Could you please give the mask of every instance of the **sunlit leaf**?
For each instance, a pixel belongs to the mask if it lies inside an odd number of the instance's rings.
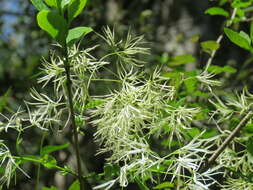
[[[162,183],[154,187],[154,189],[159,189],[172,188],[174,187],[174,184],[170,182],[165,182],[163,183]]]
[[[246,147],[248,154],[249,152],[252,157],[253,155],[253,137],[250,137],[247,142]]]
[[[238,33],[228,28],[224,28],[224,31],[226,35],[230,40],[231,41],[235,44],[242,48],[247,49],[245,50],[250,50],[251,48],[251,46],[247,39]]]
[[[223,8],[217,7],[212,7],[210,8],[205,11],[205,14],[214,15],[218,15],[228,17],[229,15],[229,13],[225,10]]]
[[[68,147],[69,145],[69,143],[65,143],[67,144],[57,145],[49,145],[42,148],[41,152],[41,156],[45,156],[44,155],[60,150],[61,150]]]
[[[182,65],[188,63],[192,63],[196,61],[196,58],[189,54],[182,54],[184,55],[180,55],[172,57],[171,61],[168,62],[168,65],[171,66],[175,66]]]
[[[77,179],[76,181],[74,181],[68,189],[69,190],[80,190],[80,183]]]
[[[88,27],[75,27],[77,28],[70,29],[68,33],[68,35],[66,41],[66,42],[68,46],[72,46],[73,44],[79,40],[84,36],[89,33],[93,31],[92,28]]]
[[[68,21],[69,23],[76,17],[80,14],[86,5],[87,1],[88,0],[71,0],[68,5]]]
[[[200,43],[202,50],[206,52],[207,53],[211,54],[212,52],[219,49],[220,45],[221,44],[219,44],[215,41],[205,41]]]
[[[48,8],[44,2],[42,1],[44,0],[31,0],[31,2],[37,10],[41,11],[44,10],[48,10]]]
[[[40,11],[37,16],[38,25],[45,31],[60,44],[63,45],[65,44],[65,40],[67,35],[67,27],[68,27],[67,23],[63,17],[61,16],[56,12],[49,11],[47,10],[42,10],[44,11]]]

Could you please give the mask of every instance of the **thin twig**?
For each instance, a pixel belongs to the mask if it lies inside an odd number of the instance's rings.
[[[213,60],[216,54],[217,50],[213,50],[210,57],[209,58],[206,64],[205,71],[207,71]],[[227,23],[226,26],[227,27],[231,26],[233,22],[232,20],[235,18],[237,10],[237,8],[234,8],[233,11],[232,16],[231,14],[230,22]],[[224,36],[223,32],[222,34],[220,34],[216,41],[217,45],[218,43],[219,45]]]
[[[80,155],[80,151],[78,143],[78,135],[77,128],[75,120],[75,115],[73,105],[73,97],[71,89],[72,83],[70,76],[70,67],[69,63],[68,50],[66,46],[63,48],[64,58],[64,66],[66,74],[67,81],[66,82],[67,92],[69,108],[70,113],[71,117],[71,125],[73,133],[74,139],[74,149],[75,149],[78,174],[78,179],[80,183],[80,190],[84,190],[84,188],[88,190],[90,190],[92,189],[90,185],[87,180],[83,179],[82,174],[82,168]]]
[[[203,166],[204,167],[201,167],[199,171],[200,173],[204,172],[209,169],[218,157],[225,149],[228,145],[234,138],[238,133],[247,123],[250,119],[250,117],[252,114],[252,112],[248,112],[246,116],[244,116],[244,117],[241,121],[237,126],[225,140],[223,143],[217,150],[207,161]]]

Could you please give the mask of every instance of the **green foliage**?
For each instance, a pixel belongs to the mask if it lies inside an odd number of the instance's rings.
[[[246,33],[238,33],[228,28],[224,28],[224,31],[227,37],[235,44],[242,48],[247,49],[245,50],[250,50],[252,49],[251,44],[249,41],[248,37],[244,35]]]
[[[67,144],[57,145],[49,145],[42,148],[40,154],[42,156],[44,156],[48,154],[56,151],[61,150],[68,147],[69,145],[69,143],[65,143]]]
[[[80,190],[80,182],[77,180],[73,182],[68,189],[69,190]]]
[[[213,41],[204,41],[206,42],[201,42],[201,44],[200,44],[203,51],[210,54],[214,51],[219,49],[220,46],[217,42]]]
[[[253,156],[253,137],[250,137],[247,142],[246,147],[247,145],[247,150],[250,155]]]
[[[217,7],[212,7],[210,8],[205,11],[205,14],[214,15],[218,15],[228,17],[229,15],[229,13],[225,10],[223,8]]]
[[[185,64],[190,63],[192,63],[196,61],[196,57],[195,59],[192,55],[188,54],[184,54],[186,55],[181,55],[175,56],[170,59],[167,64],[170,66],[176,66]]]
[[[213,65],[209,67],[208,70],[209,72],[217,74],[224,73],[222,72],[229,73],[236,73],[237,71],[236,69],[232,67],[227,65],[223,67],[215,65]]]
[[[31,1],[35,8],[39,10],[40,11],[44,10],[48,10],[48,8],[43,1],[44,0],[31,0]]]
[[[68,31],[68,27],[67,23],[63,17],[56,12],[54,12],[47,10],[43,10],[39,12],[37,16],[38,25],[44,30],[61,45],[64,46],[66,42],[66,39]]]
[[[82,11],[86,5],[87,1],[88,0],[70,0],[69,4],[68,5],[68,23],[71,23],[73,19],[77,17]]]
[[[83,37],[87,34],[93,31],[92,28],[88,27],[75,27],[77,28],[70,29],[68,33],[68,35],[66,39],[67,46],[70,47],[76,43],[79,39]]]
[[[169,182],[164,182],[154,187],[154,189],[169,189],[174,187],[174,184]]]

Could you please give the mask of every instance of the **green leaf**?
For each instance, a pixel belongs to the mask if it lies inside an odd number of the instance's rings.
[[[88,0],[71,0],[69,4],[68,5],[68,21],[69,23],[76,17],[80,14],[86,5],[87,1]]]
[[[46,155],[42,158],[41,163],[41,164],[45,165],[43,166],[49,169],[56,168],[57,166],[57,162],[55,158],[53,156],[49,155]]]
[[[249,7],[252,3],[253,2],[249,1],[244,2],[240,0],[234,0],[232,4],[230,5],[234,8],[244,8]]]
[[[154,189],[159,189],[172,188],[174,187],[174,184],[170,182],[165,182],[163,183],[162,183],[154,187]]]
[[[197,86],[198,79],[197,81],[196,77],[191,77],[186,79],[185,78],[184,82],[186,89],[188,93],[192,93],[196,90]]]
[[[68,35],[66,41],[66,42],[69,47],[71,46],[82,37],[93,31],[92,28],[88,27],[75,27],[77,28],[70,29],[68,33]]]
[[[67,144],[57,145],[51,145],[43,147],[41,151],[40,155],[43,156],[50,153],[63,149],[68,147],[69,145],[69,143],[65,143]]]
[[[142,180],[136,177],[135,180],[137,182],[138,186],[140,189],[141,190],[148,190],[150,189],[146,186],[145,181]]]
[[[246,146],[247,152],[250,153],[251,156],[253,156],[253,137],[252,137],[248,139]]]
[[[65,10],[66,6],[69,4],[70,0],[62,0],[61,2],[61,6],[62,10]]]
[[[103,169],[104,170],[104,174],[105,178],[111,179],[112,178],[115,176],[119,175],[119,173],[120,169],[118,165],[114,164],[116,165],[109,164],[106,164]]]
[[[74,181],[68,189],[69,190],[80,190],[80,183],[77,179],[76,181]]]
[[[39,12],[37,16],[38,25],[60,44],[63,45],[65,44],[65,40],[67,36],[67,31],[68,27],[67,23],[63,17],[61,16],[56,12],[54,12],[46,10],[43,10]]]
[[[186,130],[188,134],[189,134],[191,138],[193,138],[198,135],[200,134],[200,130],[197,128],[193,128]]]
[[[206,139],[213,137],[218,134],[219,134],[219,131],[216,129],[207,129],[201,137],[201,138]]]
[[[210,8],[205,11],[205,14],[214,15],[218,15],[228,17],[229,15],[229,13],[225,10],[223,8],[217,7],[212,7]]]
[[[238,71],[236,69],[230,66],[224,66],[223,69],[224,72],[229,73],[235,73]]]
[[[226,35],[230,40],[231,41],[235,44],[242,48],[247,49],[245,50],[250,50],[251,48],[251,46],[249,42],[248,43],[248,39],[236,32],[228,28],[224,28],[224,31]]]
[[[37,10],[41,11],[44,10],[48,10],[48,8],[43,1],[44,0],[31,0],[31,2]]]
[[[249,44],[251,44],[251,40],[249,35],[243,31],[240,31],[239,34],[240,35],[245,39],[247,40]]]
[[[225,66],[223,67],[215,65],[211,65],[210,67],[209,65],[208,71],[212,73],[219,74],[223,72],[228,73],[234,73],[238,71],[234,68],[230,66]]]
[[[2,112],[7,106],[8,101],[8,97],[9,97],[11,92],[11,88],[9,88],[4,94],[3,96],[0,96],[0,112]]]
[[[201,42],[200,44],[202,48],[203,51],[210,54],[214,51],[219,49],[220,45],[220,44],[215,41],[203,41],[205,42]]]
[[[49,187],[51,188],[46,187],[42,187],[42,190],[57,190],[59,189],[54,186]]]
[[[61,11],[61,6],[62,2],[61,1],[63,0],[45,0],[46,4],[51,7],[56,8],[60,13]]]
[[[51,7],[57,7],[57,0],[44,0],[47,5]]]
[[[250,36],[252,42],[253,40],[253,22],[252,20],[250,27]]]
[[[188,54],[182,54],[184,55],[180,55],[172,57],[172,60],[168,62],[168,65],[171,66],[175,66],[182,65],[187,63],[191,63],[196,61],[196,57],[195,59],[192,55]]]

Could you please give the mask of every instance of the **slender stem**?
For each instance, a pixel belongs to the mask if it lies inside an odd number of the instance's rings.
[[[95,81],[99,81],[110,82],[123,83],[119,80],[109,79],[94,79],[94,78],[90,80]]]
[[[71,89],[72,83],[70,76],[70,67],[69,63],[68,50],[66,46],[63,48],[64,58],[64,66],[66,74],[67,81],[66,82],[67,92],[69,108],[71,120],[71,124],[74,140],[74,146],[76,157],[77,167],[78,179],[80,183],[80,190],[84,190],[84,186],[85,187],[90,190],[92,189],[88,182],[82,178],[82,168],[80,155],[80,151],[78,143],[78,135],[77,128],[75,120],[75,115],[73,105],[73,97]]]
[[[39,185],[40,177],[41,165],[39,162],[37,170],[36,183],[36,190],[39,190]],[[43,146],[46,134],[46,132],[43,132],[43,133],[40,143],[40,156],[41,154],[41,153]]]
[[[237,126],[232,132],[225,140],[222,144],[216,151],[199,170],[200,172],[201,173],[209,169],[218,157],[225,149],[228,145],[234,138],[237,134],[247,123],[250,119],[250,117],[252,114],[252,112],[248,112],[246,116],[244,116],[244,117]]]
[[[213,50],[211,53],[211,54],[206,64],[205,71],[207,71],[213,60],[216,54],[217,50]],[[230,22],[227,23],[226,26],[227,27],[231,26],[233,22],[232,20],[233,20],[236,15],[237,9],[238,8],[234,8],[233,11],[232,16],[231,14]],[[217,45],[218,43],[219,45],[222,40],[224,36],[223,32],[217,39],[216,41]]]

